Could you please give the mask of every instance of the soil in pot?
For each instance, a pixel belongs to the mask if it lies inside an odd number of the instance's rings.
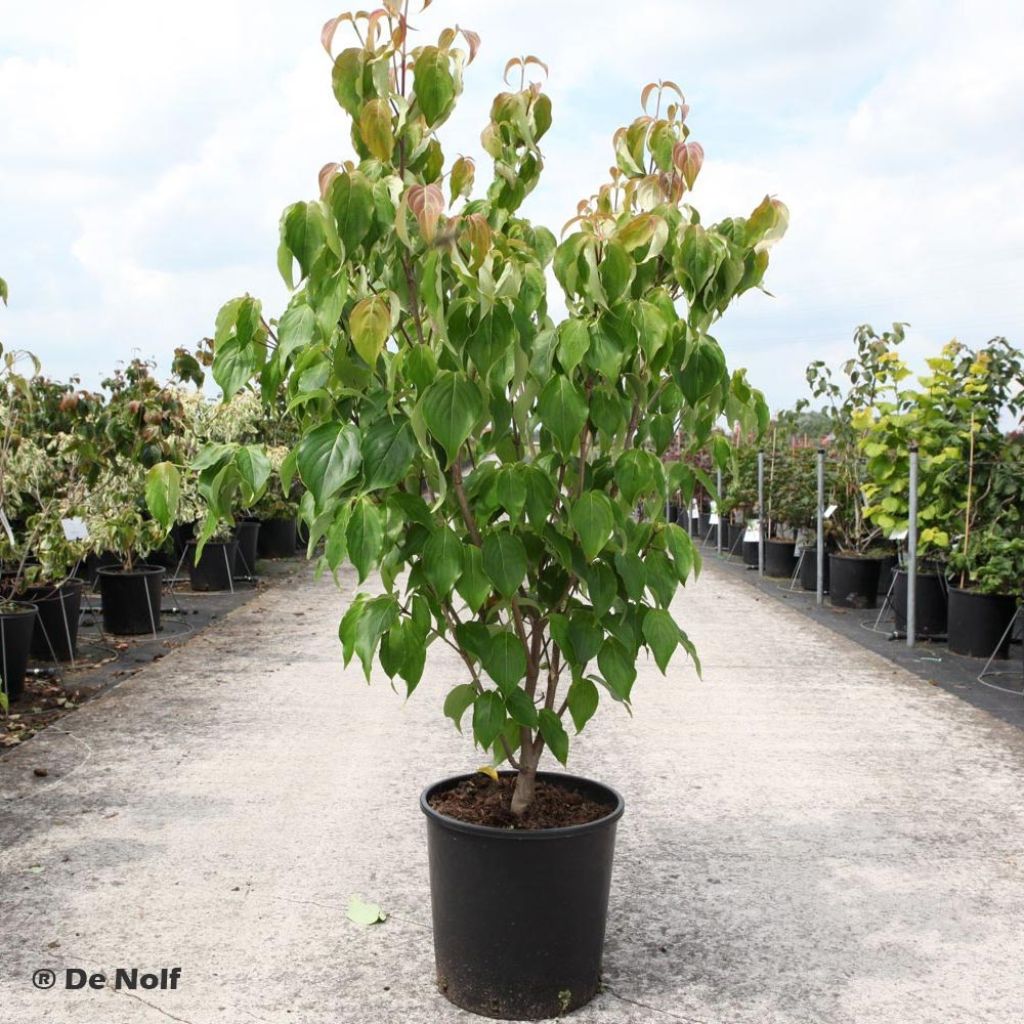
[[[765,574],[772,577],[791,577],[796,566],[795,542],[775,539],[765,541]]]
[[[102,598],[102,614],[104,631],[115,635],[140,635],[158,631],[161,627],[161,585],[165,572],[164,567],[141,564],[128,571],[119,566],[101,568],[98,573],[99,587]]]
[[[922,638],[937,638],[945,635],[947,624],[947,594],[945,580],[936,573],[921,573],[916,576],[915,625],[915,636]],[[896,630],[906,632],[908,599],[908,572],[897,568],[891,598]]]
[[[1016,609],[1016,598],[1012,596],[984,594],[950,585],[948,590],[947,639],[950,651],[957,654],[986,659],[995,652],[998,659],[1008,658],[1009,636],[1000,644],[1001,639],[1007,631]]]
[[[7,602],[0,604],[0,683],[10,702],[18,701],[24,693],[24,681],[37,614],[34,605],[20,602]]]
[[[620,796],[602,785],[577,777],[538,773],[538,791],[547,786],[572,794],[576,810],[591,803],[605,808],[599,819],[555,828],[513,829],[470,823],[439,813],[432,804],[468,781],[479,794],[482,815],[493,800],[499,805],[511,794],[511,781],[505,772],[499,784],[480,776],[463,776],[441,782],[423,792],[419,803],[426,816],[437,981],[441,991],[453,1004],[481,1015],[510,1020],[534,1020],[558,1017],[587,1003],[598,992],[617,822],[625,807]],[[456,799],[465,806],[465,793]]]
[[[296,553],[297,534],[296,529],[296,520],[292,518],[266,520],[262,522],[257,541],[258,553],[260,557],[272,559],[294,557]]]
[[[804,591],[817,592],[817,548],[804,549],[800,564],[799,579],[801,587]],[[826,552],[823,567],[823,587],[825,592],[829,591],[830,573],[830,561]]]
[[[878,584],[878,576],[881,566],[880,559],[856,555],[830,554],[829,585],[830,604],[835,607],[866,609],[873,609],[877,606]]]
[[[197,565],[195,557],[196,543],[188,542],[185,557],[189,572],[190,583],[192,590],[199,592],[230,590],[232,586],[236,556],[237,540],[206,542]]]
[[[50,661],[54,659],[61,661],[71,661],[77,653],[77,646],[81,605],[84,582],[79,579],[69,579],[58,585],[41,585],[26,588],[23,594],[25,600],[34,604],[37,610],[37,620],[31,644],[31,656],[39,660]]]
[[[258,537],[260,530],[259,520],[247,519],[237,523],[233,534],[237,542],[234,569],[235,576],[252,577],[256,575],[255,567],[258,551]]]

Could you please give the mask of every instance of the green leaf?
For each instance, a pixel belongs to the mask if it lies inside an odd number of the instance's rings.
[[[284,213],[281,223],[281,237],[284,244],[298,262],[304,278],[309,275],[325,242],[323,211],[319,203],[310,201],[292,204]]]
[[[486,537],[483,543],[483,569],[501,595],[507,599],[515,594],[526,575],[527,567],[526,551],[521,541],[511,533],[493,533]]]
[[[461,721],[466,711],[475,701],[477,692],[472,684],[461,684],[454,687],[448,694],[444,702],[443,709],[444,715],[452,720],[461,733]]]
[[[592,613],[576,609],[569,617],[568,635],[575,657],[575,664],[582,670],[589,661],[596,657],[602,644],[604,633],[599,622]]]
[[[495,691],[486,691],[478,696],[474,704],[473,719],[473,731],[475,740],[485,749],[490,747],[501,731],[505,723],[506,715],[504,702],[500,694]]]
[[[585,493],[573,503],[571,514],[571,523],[579,538],[585,555],[588,561],[593,561],[602,550],[610,538],[614,527],[614,516],[612,504],[609,498],[601,492],[592,491]]]
[[[376,506],[369,499],[361,498],[354,502],[346,530],[346,540],[349,560],[356,567],[360,583],[364,580],[379,558],[383,539],[383,528],[380,515]]]
[[[367,926],[385,922],[388,916],[378,904],[365,902],[357,896],[353,896],[349,901],[346,914],[349,920],[356,924]]]
[[[2,301],[5,306],[8,304],[9,295],[9,291],[7,283],[3,278],[0,278],[0,301]]]
[[[504,695],[508,694],[526,674],[527,666],[526,655],[521,642],[513,633],[507,630],[502,630],[491,636],[488,649],[483,660],[483,666],[488,675],[492,678]]]
[[[525,476],[520,465],[508,465],[500,468],[495,476],[493,488],[493,495],[498,504],[509,514],[510,519],[514,522],[520,520],[527,497],[527,486]]]
[[[656,609],[649,609],[644,617],[643,624],[643,634],[654,655],[657,664],[663,675],[680,640],[678,627],[668,610]]]
[[[422,556],[422,563],[425,576],[442,600],[447,598],[463,570],[463,545],[458,535],[448,527],[443,527],[430,537],[424,546]]]
[[[212,369],[214,380],[221,387],[225,400],[232,398],[252,377],[257,369],[257,359],[252,346],[242,344],[238,338],[232,337],[217,347]]]
[[[367,432],[361,443],[362,466],[367,490],[375,490],[394,486],[410,472],[417,449],[415,439],[409,421],[401,421],[382,419],[373,424]]]
[[[160,462],[150,468],[146,474],[145,485],[145,500],[150,513],[165,531],[169,531],[174,524],[180,497],[180,474],[176,466],[168,462]]]
[[[391,319],[390,304],[384,295],[375,295],[360,300],[352,309],[349,319],[349,327],[353,344],[357,352],[370,367],[374,368],[390,332]]]
[[[611,608],[617,594],[617,583],[614,571],[605,562],[594,562],[588,567],[585,579],[589,598],[595,615],[600,619]]]
[[[445,370],[426,390],[421,401],[422,414],[428,429],[445,451],[450,465],[456,458],[459,450],[483,412],[483,402],[478,388],[462,374]]]
[[[542,737],[556,759],[564,766],[567,761],[569,745],[569,738],[563,727],[559,718],[554,711],[544,708],[539,711],[539,726]]]
[[[587,405],[583,397],[567,377],[556,373],[549,381],[542,391],[538,401],[538,414],[543,425],[553,436],[561,451],[567,453],[571,452],[587,419]]]
[[[366,58],[363,48],[350,48],[341,52],[335,60],[332,72],[332,83],[334,94],[338,102],[353,119],[358,118],[363,97],[363,77]]]
[[[313,340],[316,323],[315,313],[309,305],[303,302],[289,307],[281,317],[278,326],[278,343],[275,356],[283,364],[289,356],[298,349],[308,346]]]
[[[491,584],[484,571],[482,554],[481,549],[472,544],[463,549],[463,571],[456,583],[456,590],[474,614],[480,609],[492,590]]]
[[[506,695],[506,704],[509,715],[519,725],[532,729],[536,729],[539,721],[536,707],[530,697],[523,689],[516,687]]]
[[[332,181],[328,189],[327,200],[336,222],[339,237],[349,259],[366,236],[373,222],[374,204],[372,187],[364,175],[358,172],[338,174]]]
[[[615,554],[614,559],[615,567],[624,585],[628,597],[635,602],[641,600],[646,583],[646,570],[642,559],[634,553],[630,552],[623,554]]]
[[[655,477],[652,469],[650,453],[637,449],[630,449],[620,456],[615,465],[615,480],[625,501],[630,505],[635,505],[639,498],[648,494],[654,489]]]
[[[305,436],[298,445],[296,456],[296,464],[301,481],[313,495],[318,507],[322,507],[327,500],[337,493],[358,474],[361,464],[360,439],[358,430],[353,426],[335,421],[323,424]]]
[[[634,661],[625,647],[617,638],[609,637],[604,642],[598,655],[598,665],[603,678],[614,696],[625,703],[629,703],[630,693],[637,674]]]
[[[355,627],[354,649],[363,666],[368,681],[371,674],[373,657],[381,637],[396,624],[398,616],[397,599],[390,595],[383,595],[365,601]]]
[[[385,99],[372,99],[364,105],[359,116],[359,134],[370,153],[384,164],[390,162],[394,146],[394,138],[391,109]]]
[[[254,505],[264,493],[272,471],[271,461],[259,445],[249,444],[240,446],[235,452],[234,463],[238,471],[242,486],[242,498],[246,505]]]
[[[615,241],[609,241],[605,245],[603,258],[599,266],[599,274],[604,292],[609,304],[614,305],[625,293],[633,279],[636,269],[635,264],[622,244]]]
[[[414,90],[417,102],[428,126],[433,127],[448,111],[455,96],[455,83],[450,70],[448,56],[432,45],[423,48],[414,65]]]
[[[687,533],[676,524],[667,524],[665,528],[666,545],[672,555],[675,571],[680,582],[685,584],[695,564],[695,550],[691,539]]]
[[[567,695],[568,708],[573,720],[577,733],[581,732],[598,707],[599,701],[599,696],[597,688],[590,680],[583,677],[578,677],[573,680]]]
[[[563,322],[558,329],[558,359],[566,373],[570,374],[581,361],[589,348],[590,344],[590,333],[586,323],[577,319],[570,319]]]

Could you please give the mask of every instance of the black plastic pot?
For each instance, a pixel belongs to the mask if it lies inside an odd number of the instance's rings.
[[[296,522],[294,518],[266,520],[262,522],[257,541],[259,556],[272,559],[294,557],[296,553],[297,534],[296,529]]]
[[[895,554],[883,555],[880,560],[878,587],[877,593],[883,597],[888,594],[893,581],[893,574],[898,567],[899,563],[898,557]]]
[[[878,576],[881,566],[881,559],[831,553],[830,558],[830,604],[836,607],[868,609],[873,609],[877,606],[878,584]]]
[[[765,541],[765,575],[773,577],[791,577],[796,566],[795,542],[775,539]]]
[[[746,531],[745,524],[739,524],[729,523],[728,530],[729,551],[738,556],[742,556],[742,551],[743,537]]]
[[[705,512],[701,512],[698,518],[697,525],[697,532],[699,537],[703,539],[707,537],[711,529],[710,520],[710,513]]]
[[[19,602],[9,602],[7,610],[0,610],[0,683],[10,702],[19,700],[24,693],[24,681],[37,614],[34,605]]]
[[[945,580],[937,573],[919,573],[916,578],[915,625],[915,636],[922,638],[932,638],[944,636],[947,628],[947,591]],[[906,570],[897,569],[891,598],[896,630],[905,633],[908,602],[908,575]]]
[[[948,594],[947,637],[949,649],[953,653],[986,659],[995,652],[997,658],[1004,659],[1008,657],[1009,635],[1000,643],[1015,613],[1017,599],[1013,596],[984,594],[949,585]]]
[[[613,806],[608,816],[587,824],[547,830],[520,831],[469,824],[438,814],[428,803],[429,797],[472,776],[450,778],[425,789],[419,801],[426,816],[436,970],[439,989],[451,1003],[475,1013],[506,1020],[539,1020],[563,1015],[587,1003],[598,992],[617,822],[624,810],[623,798],[612,789],[586,779],[542,772],[537,777],[550,783],[564,782]]]
[[[758,540],[749,541],[745,539],[742,543],[742,555],[745,566],[758,566],[759,562]]]
[[[800,565],[799,578],[801,588],[806,591],[817,592],[817,548],[805,549]],[[826,551],[823,568],[823,577],[824,591],[828,593],[830,580],[830,561]]]
[[[69,661],[76,655],[82,595],[85,583],[79,579],[69,579],[58,585],[44,585],[29,587],[23,591],[23,599],[34,604],[37,610],[37,620],[32,639],[31,656],[40,660]]]
[[[235,556],[234,571],[235,576],[251,577],[256,575],[255,569],[258,552],[258,538],[261,524],[255,519],[245,519],[236,524],[234,534],[237,544]]]
[[[104,632],[118,635],[140,635],[158,631],[161,627],[161,585],[165,572],[164,567],[142,564],[127,572],[120,567],[105,567],[98,570],[99,587],[102,598],[102,615]]]
[[[191,589],[198,592],[231,590],[238,543],[234,539],[225,541],[207,541],[197,564],[195,557],[196,544],[193,540],[187,544],[185,558],[188,567]]]

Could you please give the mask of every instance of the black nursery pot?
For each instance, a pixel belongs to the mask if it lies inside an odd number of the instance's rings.
[[[705,512],[701,512],[698,518],[697,532],[699,537],[703,539],[706,538],[711,530],[710,517],[710,513]]]
[[[188,543],[185,556],[188,566],[191,589],[200,592],[231,590],[238,544],[236,540],[206,542],[197,565],[195,557],[196,543],[193,541]]]
[[[257,547],[259,556],[271,559],[294,557],[296,552],[297,533],[296,528],[296,520],[292,518],[263,520],[258,534]]]
[[[70,661],[77,653],[77,646],[82,596],[84,585],[81,579],[69,579],[58,585],[42,585],[25,588],[24,599],[34,604],[37,610],[37,621],[33,634],[31,649],[31,657],[42,660]]]
[[[944,636],[947,628],[947,601],[945,580],[937,573],[922,573],[916,576],[915,635],[921,638],[931,638]],[[908,601],[908,572],[897,568],[891,597],[896,630],[902,632],[906,630]]]
[[[6,610],[0,611],[0,683],[10,702],[20,700],[24,691],[24,678],[28,662],[37,613],[33,605],[20,602],[11,602]]]
[[[453,787],[471,776],[450,778],[430,786],[420,795],[420,808],[426,816],[436,970],[439,990],[453,1004],[480,1015],[509,1020],[537,1020],[558,1017],[587,1003],[598,992],[617,823],[624,810],[623,798],[610,788],[580,777],[540,772],[537,778],[550,783],[565,783],[613,807],[608,816],[587,824],[546,830],[518,831],[465,823],[439,814],[428,804],[429,796]]]
[[[234,534],[237,543],[235,556],[234,575],[250,577],[255,576],[255,569],[258,552],[258,539],[261,525],[258,520],[246,519],[236,523]]]
[[[743,537],[746,531],[745,524],[736,524],[730,523],[728,526],[728,548],[731,553],[742,556]]]
[[[796,566],[795,542],[772,539],[765,542],[765,574],[772,577],[791,577]]]
[[[115,635],[138,635],[150,633],[161,628],[161,585],[165,572],[164,567],[141,564],[129,572],[117,566],[98,569],[99,586],[102,599],[102,615],[104,631]]]
[[[881,559],[838,554],[830,554],[829,581],[830,604],[836,607],[866,609],[875,609],[877,602],[879,575],[881,567]]]
[[[804,549],[802,560],[800,562],[799,580],[801,587],[804,591],[817,592],[817,548]],[[830,561],[826,551],[823,568],[823,584],[825,593],[829,591],[830,575]]]
[[[118,567],[123,563],[119,555],[109,552],[94,553],[90,551],[78,567],[75,574],[86,580],[90,590],[95,589],[99,581],[99,573],[101,569]]]
[[[742,555],[745,565],[754,567],[758,566],[759,562],[758,541],[756,540],[752,541],[742,540]]]
[[[894,554],[882,555],[879,561],[879,576],[877,593],[883,596],[887,595],[893,582],[893,574],[898,567],[898,557]]]
[[[947,628],[947,638],[949,649],[953,653],[986,659],[995,652],[997,658],[1004,659],[1008,658],[1009,635],[1000,643],[1014,615],[1016,608],[1016,598],[1012,596],[984,594],[949,585]]]

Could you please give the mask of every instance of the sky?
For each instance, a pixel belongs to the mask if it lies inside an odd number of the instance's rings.
[[[773,296],[751,291],[728,312],[716,331],[731,368],[743,366],[777,409],[808,395],[803,370],[813,358],[836,363],[851,353],[855,326],[910,322],[905,352],[915,367],[952,337],[976,345],[999,333],[1024,345],[1024,60],[1024,6],[1011,1],[822,3],[818,0],[628,0],[437,0],[411,23],[425,42],[456,22],[481,34],[483,43],[456,113],[440,134],[445,153],[477,156],[479,181],[488,178],[479,135],[508,57],[533,53],[548,62],[555,123],[544,141],[545,173],[523,212],[557,231],[608,174],[613,131],[639,114],[639,91],[652,78],[674,79],[687,95],[690,128],[707,155],[692,200],[705,222],[748,213],[768,193],[790,207],[791,230],[773,252],[766,284]],[[0,342],[37,353],[49,375],[95,385],[120,362],[139,354],[167,369],[173,349],[211,334],[216,311],[227,298],[249,291],[275,316],[287,298],[275,265],[279,213],[289,202],[316,196],[319,167],[351,156],[347,117],[331,96],[329,61],[318,42],[322,23],[347,7],[311,0],[177,0],[172,6],[105,0],[35,4],[0,0],[0,274],[10,285],[10,308],[0,308]]]

